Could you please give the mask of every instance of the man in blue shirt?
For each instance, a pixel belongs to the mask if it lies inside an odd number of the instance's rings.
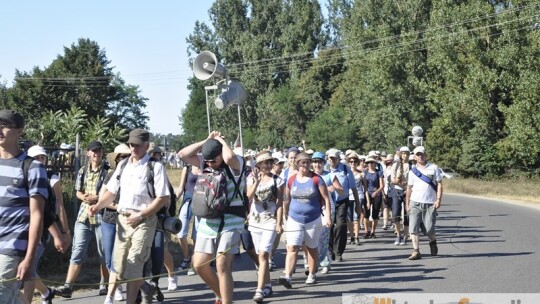
[[[330,247],[334,260],[343,261],[342,255],[346,247],[347,239],[347,212],[349,201],[349,191],[353,193],[355,204],[360,205],[359,197],[353,173],[347,165],[340,163],[340,151],[333,148],[326,152],[328,163],[328,168],[331,174],[337,177],[344,190],[340,195],[337,191],[332,193],[333,198],[336,203],[335,212],[334,225],[331,232],[330,239]]]

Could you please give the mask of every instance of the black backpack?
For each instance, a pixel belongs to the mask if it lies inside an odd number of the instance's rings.
[[[45,198],[44,211],[43,224],[42,241],[47,240],[49,235],[48,229],[54,222],[59,222],[59,218],[57,214],[56,205],[57,204],[56,197],[54,191],[50,185],[49,179],[50,178],[48,173],[47,184],[47,190],[49,194],[47,198]],[[29,192],[28,177],[28,172],[31,164],[34,160],[34,158],[27,156],[23,162],[23,175],[25,187]]]

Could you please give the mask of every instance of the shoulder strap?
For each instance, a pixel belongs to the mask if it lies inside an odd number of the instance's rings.
[[[272,193],[275,198],[276,198],[277,190],[277,182],[278,176],[274,174],[272,175],[273,179],[273,186],[274,186],[272,190],[273,193]]]
[[[155,198],[154,177],[154,166],[156,161],[157,160],[151,157],[148,161],[147,164],[147,173],[146,171],[147,183],[148,193],[151,198]]]
[[[241,192],[240,190],[239,192],[239,187],[241,183],[241,180],[243,176],[245,169],[245,159],[242,163],[242,166],[240,174],[237,181],[236,179],[235,179],[233,174],[228,165],[225,165],[224,168],[228,178],[230,178],[233,182],[235,187],[232,198],[237,197],[239,194],[243,200],[243,196]]]
[[[29,175],[29,171],[31,164],[32,163],[34,159],[32,157],[28,156],[26,156],[26,157],[23,161],[23,165],[22,170],[23,168],[23,174],[24,184],[27,190],[28,192],[29,190],[29,185],[28,181]]]
[[[413,166],[411,170],[413,173],[423,181],[430,185],[430,186],[435,192],[437,191],[437,187],[430,178],[429,178],[421,172],[418,170],[416,166]]]

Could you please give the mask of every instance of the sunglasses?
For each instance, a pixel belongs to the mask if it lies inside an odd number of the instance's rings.
[[[312,160],[312,163],[315,164],[323,164],[324,162],[325,161],[321,160],[317,159],[319,160]]]
[[[204,160],[205,163],[215,163],[218,161],[214,160]]]
[[[350,160],[349,163],[359,163],[359,161],[357,160]]]

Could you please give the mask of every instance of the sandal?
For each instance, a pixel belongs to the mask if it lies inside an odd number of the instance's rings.
[[[270,286],[265,286],[263,289],[263,294],[265,298],[270,297],[273,293],[272,287]]]
[[[188,268],[188,267],[191,263],[191,258],[187,260],[184,259],[180,265],[179,268],[180,270],[184,270],[184,269]]]

